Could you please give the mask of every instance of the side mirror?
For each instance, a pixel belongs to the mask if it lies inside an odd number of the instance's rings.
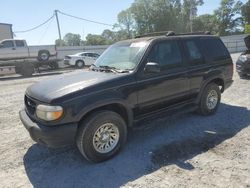
[[[5,45],[2,44],[0,44],[0,48],[1,48]]]
[[[159,73],[160,71],[160,67],[158,63],[152,62],[148,62],[145,67],[144,71],[147,73]]]

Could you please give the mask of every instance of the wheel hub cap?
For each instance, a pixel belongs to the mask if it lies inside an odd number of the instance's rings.
[[[211,110],[215,108],[218,102],[218,95],[216,91],[215,90],[211,90],[208,94],[207,99],[207,106],[209,110]]]
[[[107,153],[113,150],[116,146],[119,140],[119,131],[116,125],[115,125],[111,123],[106,123],[99,127],[94,134],[93,141],[93,145],[95,150],[100,153]]]

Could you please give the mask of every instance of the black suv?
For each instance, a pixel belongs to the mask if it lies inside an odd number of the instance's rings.
[[[31,86],[26,90],[25,99],[25,109],[20,111],[20,118],[33,140],[51,147],[65,146],[76,142],[80,152],[87,159],[94,162],[104,161],[115,155],[126,142],[128,128],[132,126],[137,122],[144,119],[175,110],[180,110],[190,106],[204,116],[212,114],[217,110],[220,101],[222,92],[232,84],[233,67],[232,58],[220,38],[207,34],[186,34],[178,35],[170,32],[165,35],[157,36],[145,36],[119,42],[108,48],[88,70],[78,71],[42,81]]]

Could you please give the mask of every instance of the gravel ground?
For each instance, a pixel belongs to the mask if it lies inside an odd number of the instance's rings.
[[[59,149],[49,149],[34,143],[20,121],[17,113],[23,106],[23,98],[25,90],[28,86],[40,80],[54,76],[54,73],[30,78],[24,78],[16,76],[0,78],[0,187],[68,187],[128,187],[158,187],[250,187],[250,80],[241,80],[235,73],[233,86],[222,95],[222,103],[214,116],[202,117],[191,113],[158,119],[130,132],[127,145],[118,156],[106,162],[99,164],[92,164],[83,159],[75,147],[70,147]],[[233,59],[237,58],[239,54],[234,54]]]

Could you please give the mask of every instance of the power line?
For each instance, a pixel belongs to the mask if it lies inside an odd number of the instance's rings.
[[[46,24],[51,20],[53,19],[55,15],[53,14],[51,17],[44,22],[35,27],[32,28],[27,30],[21,31],[14,31],[14,33],[23,33],[32,31],[39,28],[40,27]]]
[[[91,20],[79,17],[75,16],[62,12],[58,10],[58,12],[62,14],[63,15],[71,17],[77,19],[89,22],[102,25],[113,27],[113,25],[101,22]]]
[[[40,44],[40,43],[44,37],[46,35],[49,28],[54,19],[51,19],[48,24],[44,32],[39,40],[38,44]],[[53,16],[53,18],[54,18],[54,17]]]

